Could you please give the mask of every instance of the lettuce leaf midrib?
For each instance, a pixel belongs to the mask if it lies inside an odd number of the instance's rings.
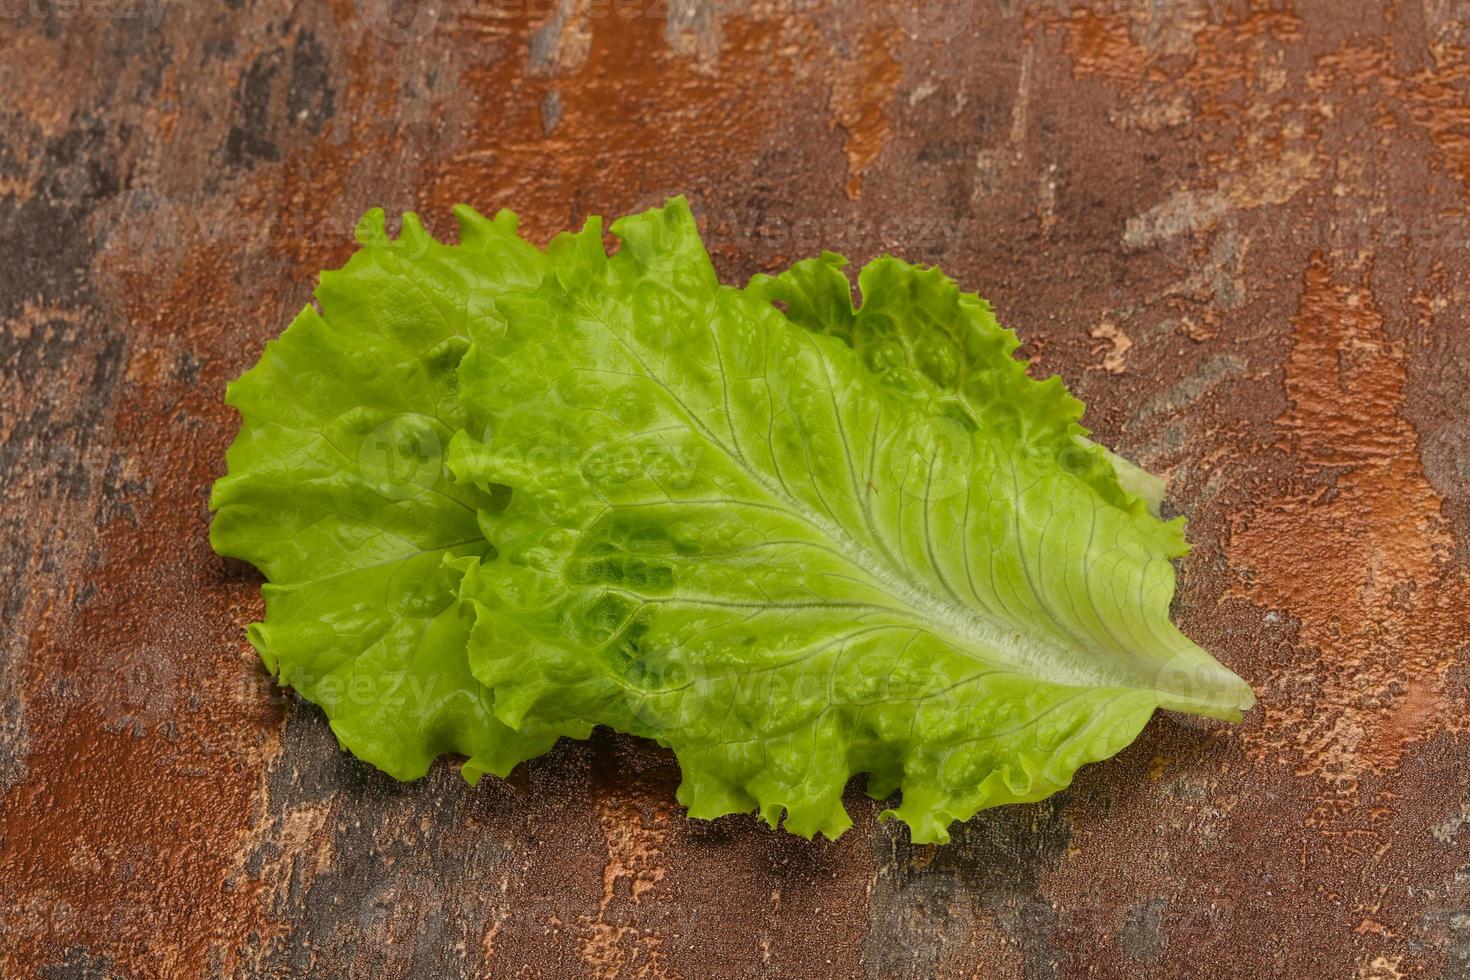
[[[882,541],[877,553],[852,537],[836,518],[809,511],[783,481],[778,488],[748,463],[728,415],[727,422],[733,446],[726,445],[630,345],[587,303],[578,304],[586,322],[595,323],[645,369],[643,377],[657,386],[678,408],[691,430],[699,433],[710,447],[720,452],[766,493],[773,506],[823,534],[834,545],[846,540],[851,550],[836,549],[848,563],[873,577],[872,565],[887,564],[890,579],[875,577],[873,584],[905,592],[901,602],[918,622],[941,628],[929,632],[949,639],[954,647],[984,664],[1002,663],[1017,668],[1019,673],[1067,686],[1120,687],[1148,690],[1140,682],[1100,671],[1094,674],[1037,669],[1048,652],[1054,660],[1100,663],[1086,656],[1086,647],[1055,636],[1055,643],[1016,643],[1005,638],[1007,633],[1022,639],[1033,626],[1018,618],[993,618],[948,601],[905,575],[890,551],[888,542],[875,532],[868,499],[856,485],[855,463],[846,430],[834,406],[833,419],[844,449],[844,462],[876,543]],[[728,403],[729,379],[722,360],[716,364],[722,393]],[[1045,608],[1048,601],[1036,589],[1028,567],[1028,584],[1033,598]],[[1035,657],[1008,657],[1002,652],[1015,648],[1035,650]],[[805,335],[814,348],[824,339],[839,345],[838,339]],[[828,398],[835,407],[836,395],[828,372]],[[761,376],[769,398],[771,389],[767,373]],[[1012,521],[1019,521],[1019,508],[1012,508]],[[669,504],[679,505],[685,502],[671,497]],[[959,529],[962,536],[969,530],[967,524]],[[941,574],[936,564],[930,566],[937,576]],[[977,649],[988,638],[991,646]],[[1012,465],[1013,484],[1018,482]],[[643,601],[659,601],[654,596]],[[992,649],[997,656],[985,655]],[[738,501],[745,506],[755,502]],[[930,504],[926,496],[921,505]]]

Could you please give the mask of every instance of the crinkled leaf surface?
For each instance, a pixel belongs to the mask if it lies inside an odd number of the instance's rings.
[[[837,835],[850,823],[839,798],[851,775],[865,773],[873,796],[903,791],[897,813],[920,841],[947,839],[947,825],[989,805],[1038,799],[1069,783],[1077,766],[1118,752],[1159,706],[1229,719],[1254,702],[1247,686],[1179,633],[1167,617],[1183,524],[1154,517],[1152,479],[1086,440],[1078,404],[1057,380],[1032,381],[987,307],[937,272],[882,258],[862,270],[856,307],[839,258],[828,254],[741,290],[719,285],[683,200],[612,225],[622,244],[609,258],[598,220],[538,252],[518,240],[508,215],[489,223],[464,211],[461,246],[434,244],[412,222],[396,244],[370,219],[365,250],[318,291],[323,313],[306,312],[230,392],[246,421],[216,494],[215,546],[255,562],[269,577],[267,620],[251,636],[282,678],[325,706],[346,746],[398,776],[418,774],[437,751],[470,754],[468,769],[501,772],[561,734],[584,735],[596,723],[656,739],[675,750],[684,774],[679,799],[701,818],[754,808],[797,833]],[[383,482],[362,451],[381,427],[411,432],[418,477]],[[373,685],[396,675],[434,686],[438,699],[384,708]],[[323,697],[323,678],[341,675],[368,693],[357,700]]]
[[[452,248],[435,243],[409,215],[399,241],[386,238],[382,212],[369,213],[358,230],[363,247],[343,270],[323,273],[316,295],[321,311],[309,306],[264,353],[259,363],[229,387],[226,400],[242,413],[242,429],[228,452],[228,474],[213,487],[211,540],[218,553],[249,560],[265,574],[266,621],[252,625],[249,639],[278,678],[324,708],[341,743],[356,754],[400,779],[420,777],[435,757],[449,751],[467,756],[466,774],[506,773],[518,762],[548,750],[559,730],[512,730],[494,717],[490,694],[471,675],[464,655],[471,619],[456,599],[465,564],[494,552],[478,529],[477,514],[497,503],[493,495],[449,481],[442,467],[443,448],[464,423],[455,371],[467,347],[467,322],[491,295],[539,281],[545,262],[541,254],[517,238],[511,214],[488,222],[466,209],[460,216],[462,244]]]

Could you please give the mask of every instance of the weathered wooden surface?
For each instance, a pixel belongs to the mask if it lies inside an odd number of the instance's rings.
[[[7,3],[0,21],[0,561],[0,973],[7,977],[569,977],[1470,977],[1470,629],[1470,9],[1451,0],[893,3],[450,0],[388,12],[392,4],[61,2]],[[982,813],[946,848],[912,847],[854,794],[855,828],[838,843],[803,843],[740,818],[690,823],[671,802],[678,773],[665,752],[601,736],[469,790],[448,766],[403,787],[340,755],[319,712],[274,694],[241,634],[260,609],[255,574],[210,553],[205,498],[236,424],[221,391],[306,300],[316,271],[346,258],[353,221],[370,205],[417,209],[442,233],[453,202],[519,209],[532,236],[655,203],[688,192],[729,282],[828,247],[935,261],[994,301],[1044,372],[1061,372],[1088,403],[1098,437],[1170,476],[1172,504],[1193,519],[1177,614],[1188,632],[1254,684],[1262,705],[1236,728],[1159,716],[1136,744],[1049,802]]]

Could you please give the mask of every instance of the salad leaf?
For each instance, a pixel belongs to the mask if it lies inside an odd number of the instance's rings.
[[[357,229],[362,248],[342,270],[323,273],[315,295],[321,308],[306,307],[252,369],[229,386],[225,399],[242,413],[242,428],[227,454],[228,472],[213,487],[211,541],[217,553],[249,560],[265,574],[266,621],[250,626],[249,639],[278,680],[324,708],[340,741],[356,755],[402,780],[422,776],[434,758],[448,751],[468,756],[464,772],[506,774],[517,762],[546,752],[561,731],[509,728],[493,715],[490,693],[472,677],[464,654],[471,620],[456,598],[465,563],[494,552],[478,529],[477,512],[495,506],[496,496],[446,478],[441,450],[464,423],[455,371],[467,347],[466,328],[482,295],[536,282],[544,270],[544,258],[515,234],[515,216],[505,212],[489,222],[465,208],[460,213],[462,245],[452,248],[433,242],[413,216],[406,216],[400,240],[387,239],[382,211],[370,212]]]
[[[798,834],[836,836],[851,824],[840,798],[851,776],[864,772],[872,796],[903,792],[897,815],[920,841],[947,840],[949,824],[990,805],[1039,799],[1068,784],[1077,767],[1121,750],[1159,707],[1234,720],[1255,701],[1247,685],[1179,633],[1167,616],[1184,522],[1156,517],[1160,483],[1087,439],[1079,404],[1056,379],[1033,381],[986,304],[936,271],[884,257],[861,270],[857,305],[840,257],[828,253],[740,290],[719,284],[684,200],[612,224],[620,246],[609,256],[599,218],[539,251],[517,238],[512,215],[489,222],[461,208],[461,245],[437,244],[410,218],[396,243],[373,212],[360,234],[365,247],[342,272],[323,277],[320,314],[308,310],[229,393],[246,420],[214,497],[216,549],[254,561],[268,576],[266,621],[250,634],[269,667],[327,711],[344,746],[401,778],[419,774],[440,751],[467,754],[466,773],[503,772],[564,734],[582,738],[599,723],[671,746],[684,772],[679,798],[697,818],[752,810]],[[362,455],[383,427],[415,476],[387,481]],[[436,696],[386,705],[385,677],[416,683]],[[328,698],[324,679],[361,683],[362,698]]]

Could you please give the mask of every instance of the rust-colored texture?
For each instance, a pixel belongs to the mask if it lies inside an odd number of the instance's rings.
[[[1257,977],[1328,978],[1470,977],[1470,8],[1450,0],[928,0],[893,2],[488,0],[37,3],[0,10],[0,976],[64,978],[325,977]],[[531,236],[651,205],[678,191],[690,195],[727,282],[833,247],[858,260],[886,251],[933,262],[991,299],[1044,373],[1060,372],[1086,401],[1097,437],[1170,478],[1169,506],[1192,519],[1176,614],[1187,632],[1253,683],[1262,703],[1237,727],[1160,715],[1134,745],[1047,802],[983,812],[946,847],[917,847],[853,793],[854,829],[838,842],[807,843],[740,817],[693,823],[673,804],[677,767],[655,746],[600,734],[471,790],[448,765],[403,786],[340,754],[319,711],[275,692],[242,635],[261,609],[255,572],[211,554],[206,499],[237,423],[221,394],[308,299],[316,271],[345,261],[355,220],[368,206],[415,210],[445,235],[452,203],[518,210]]]

